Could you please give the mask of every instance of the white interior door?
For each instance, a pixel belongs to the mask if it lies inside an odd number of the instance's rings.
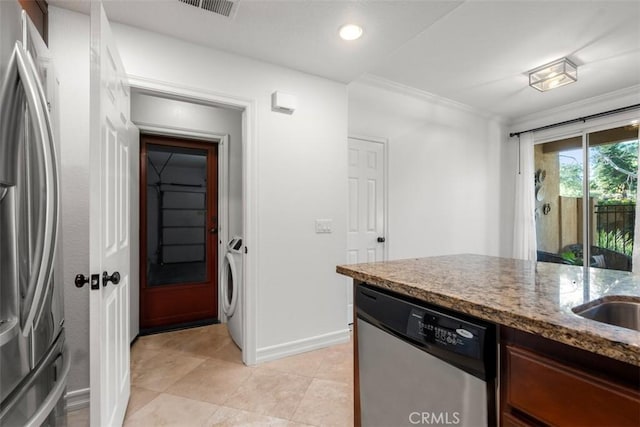
[[[122,424],[130,393],[129,338],[131,219],[131,188],[137,186],[138,175],[130,168],[131,159],[136,159],[134,135],[129,118],[130,94],[125,72],[117,51],[102,4],[98,2],[91,2],[91,76],[90,80],[91,124],[90,157],[90,270],[92,274],[90,297],[90,385],[91,426],[118,426]],[[114,277],[118,272],[119,280]]]
[[[351,264],[357,263],[381,261],[385,259],[385,185],[384,181],[385,157],[384,143],[350,138],[349,145],[348,214],[347,262]],[[347,298],[348,302],[347,313],[348,323],[353,323],[353,291],[351,279],[347,279]]]
[[[139,335],[139,320],[140,316],[139,311],[140,298],[139,273],[140,262],[139,255],[140,254],[139,230],[140,219],[139,216],[139,184],[140,180],[139,173],[139,154],[140,129],[129,121],[128,126],[128,153],[133,153],[129,158],[130,187],[129,196],[130,209],[129,216],[131,241],[129,248],[130,254],[130,270],[129,293],[130,297],[129,306],[129,341],[130,343]]]

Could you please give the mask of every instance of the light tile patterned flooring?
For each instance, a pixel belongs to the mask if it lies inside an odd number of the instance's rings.
[[[131,349],[131,396],[125,419],[125,426],[333,426],[353,426],[353,355],[351,342],[266,363],[253,367],[245,366],[241,360],[241,352],[230,339],[225,325],[213,325],[204,327],[140,337]],[[68,419],[69,427],[88,426],[88,409],[70,412]]]

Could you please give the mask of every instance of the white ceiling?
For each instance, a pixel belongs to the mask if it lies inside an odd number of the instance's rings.
[[[348,1],[312,0],[240,0],[236,16],[230,19],[188,6],[175,0],[105,0],[105,9],[112,20],[344,82],[350,82],[365,74],[369,74],[457,101],[496,115],[513,118],[640,84],[640,1],[602,0],[598,1],[490,0],[447,1],[421,0],[370,0]],[[564,56],[569,56],[578,66],[579,82],[543,94],[529,87],[526,71]],[[364,27],[364,37],[354,42],[344,42],[337,37],[337,29],[346,22],[356,22]],[[50,0],[51,5],[87,12],[87,1]]]

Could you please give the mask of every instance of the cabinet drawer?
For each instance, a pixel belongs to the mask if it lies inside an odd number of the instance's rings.
[[[638,390],[628,389],[601,379],[525,350],[507,345],[506,349],[507,361],[507,403],[516,408],[549,425],[564,426],[640,426],[640,394]]]
[[[503,412],[502,415],[502,427],[531,427],[531,424],[519,419],[507,412]]]

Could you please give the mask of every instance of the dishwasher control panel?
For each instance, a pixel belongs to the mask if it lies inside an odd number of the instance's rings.
[[[433,345],[461,355],[473,358],[482,358],[482,344],[484,341],[484,328],[457,318],[455,318],[439,312],[427,309],[413,307],[410,311],[407,326],[406,335],[417,341]]]
[[[450,309],[438,306],[366,284],[358,284],[356,288],[355,299],[358,322],[362,321],[368,323],[400,340],[409,343],[415,347],[465,371],[483,380],[495,378],[496,353],[496,328],[493,324]]]

